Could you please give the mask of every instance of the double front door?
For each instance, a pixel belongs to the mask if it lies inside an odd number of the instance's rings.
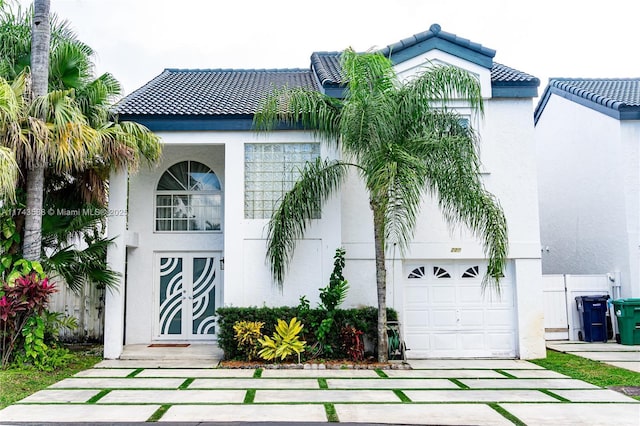
[[[156,325],[155,334],[157,339],[168,340],[210,340],[214,338],[216,333],[214,316],[220,292],[220,253],[156,253],[156,289],[154,296]]]

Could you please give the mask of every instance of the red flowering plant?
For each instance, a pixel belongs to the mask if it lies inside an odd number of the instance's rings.
[[[18,278],[12,284],[3,284],[0,290],[0,354],[3,368],[9,364],[15,347],[19,339],[25,337],[24,329],[30,318],[40,317],[46,308],[51,294],[56,291],[55,286],[49,279],[35,272]]]

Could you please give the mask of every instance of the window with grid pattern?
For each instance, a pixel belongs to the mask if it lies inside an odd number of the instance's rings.
[[[172,166],[165,171],[159,181],[156,189],[155,230],[168,232],[211,231],[220,231],[222,214],[222,196],[220,183],[215,173],[208,167],[201,163],[193,161],[183,161]]]
[[[270,144],[245,144],[245,219],[269,219],[273,211],[282,195],[291,189],[299,176],[299,171],[307,161],[312,161],[320,156],[320,145],[316,143],[290,143]]]

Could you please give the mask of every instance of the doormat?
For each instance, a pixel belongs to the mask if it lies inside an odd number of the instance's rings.
[[[191,345],[189,344],[169,344],[157,343],[155,344],[151,344],[147,347],[187,347]]]

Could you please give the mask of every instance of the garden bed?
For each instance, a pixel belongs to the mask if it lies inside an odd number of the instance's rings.
[[[384,370],[395,369],[411,369],[410,365],[402,361],[392,361],[385,363],[381,363],[374,360],[367,360],[359,362],[355,362],[348,360],[325,360],[316,362],[294,363],[265,363],[257,361],[224,360],[219,363],[219,368],[242,369],[255,369],[259,368],[266,369],[294,369],[317,370],[324,370],[329,369],[333,370],[352,369],[380,369]]]

